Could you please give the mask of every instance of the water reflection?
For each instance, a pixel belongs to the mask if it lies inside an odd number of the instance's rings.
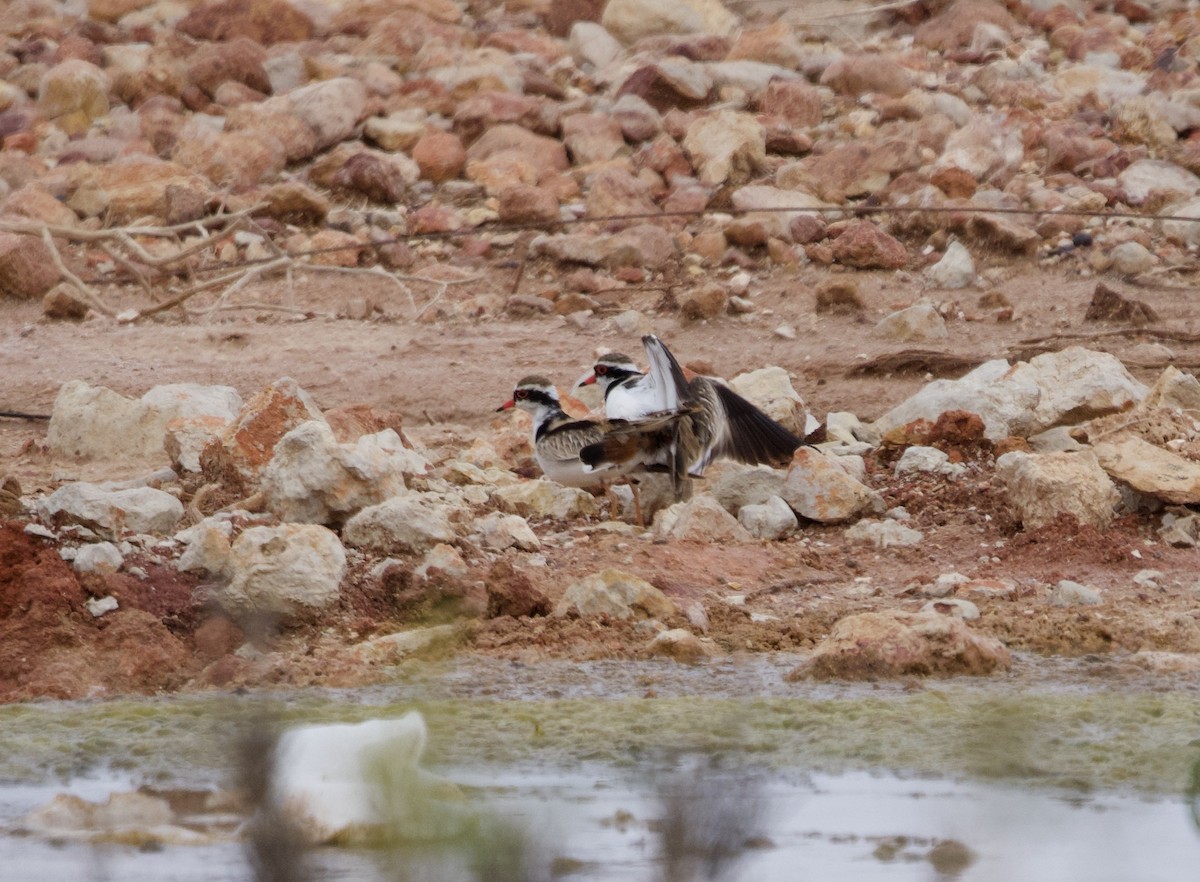
[[[1185,795],[1193,823],[1200,834],[1200,756],[1198,756],[1192,765],[1188,785],[1185,791]]]

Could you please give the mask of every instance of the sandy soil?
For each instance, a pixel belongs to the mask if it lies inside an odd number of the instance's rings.
[[[953,483],[927,476],[898,482],[887,469],[896,452],[882,451],[869,462],[870,480],[892,504],[904,504],[927,537],[916,548],[880,550],[845,542],[843,528],[808,525],[788,541],[725,546],[653,542],[649,534],[615,535],[588,522],[535,524],[546,546],[544,568],[516,560],[500,575],[478,561],[479,573],[495,583],[518,581],[554,600],[572,579],[609,565],[633,570],[681,602],[699,601],[710,619],[709,635],[723,652],[808,650],[847,612],[887,608],[916,609],[926,602],[910,586],[948,572],[1010,581],[1016,588],[1007,598],[982,601],[977,629],[1002,638],[1011,648],[1048,656],[1159,650],[1200,653],[1200,551],[1173,549],[1155,541],[1156,516],[1126,517],[1103,534],[1068,523],[1024,533],[1013,523],[991,481],[992,454],[985,445],[956,451],[971,464],[966,476]],[[563,319],[410,322],[410,306],[383,280],[316,277],[245,291],[245,302],[280,303],[315,314],[310,318],[266,310],[217,313],[215,320],[120,326],[107,322],[46,323],[33,305],[0,304],[0,409],[49,413],[59,384],[78,378],[136,396],[159,382],[229,383],[247,397],[272,379],[292,375],[325,409],[358,402],[403,414],[406,430],[437,443],[459,443],[505,424],[493,411],[518,376],[536,370],[569,385],[602,349],[638,351],[637,334],[622,333],[605,314],[576,325]],[[661,305],[662,291],[631,291],[613,309],[637,308],[687,365],[726,376],[772,364],[784,366],[815,415],[842,409],[872,420],[933,376],[922,371],[863,377],[847,376],[854,365],[905,348],[870,334],[877,318],[924,295],[918,280],[903,273],[852,274],[867,309],[859,316],[815,315],[813,289],[832,273],[811,267],[772,270],[756,282],[752,316],[689,324]],[[279,636],[256,661],[229,655],[242,639],[235,626],[203,609],[195,581],[152,570],[151,582],[171,587],[153,599],[130,583],[92,587],[116,593],[153,633],[150,664],[128,664],[99,686],[116,691],[263,683],[357,683],[381,674],[341,661],[344,644],[412,622],[396,596],[360,578],[331,622]],[[940,350],[976,360],[1025,354],[1080,342],[1121,356],[1143,382],[1151,382],[1167,359],[1180,366],[1198,363],[1200,347],[1152,333],[1082,321],[1097,280],[1087,277],[1081,255],[1055,267],[995,257],[987,273],[994,284],[982,306],[982,291],[932,292],[949,319],[950,338]],[[521,659],[631,657],[641,653],[647,636],[633,625],[503,617],[473,621],[462,636],[472,651]],[[70,480],[130,476],[113,465],[52,461],[41,452],[45,423],[0,419],[0,473],[16,476],[27,494]],[[58,643],[94,647],[71,661],[59,660],[4,690],[9,697],[86,692],[98,635],[75,597],[64,608]],[[1162,316],[1157,331],[1194,332],[1187,291],[1171,285],[1131,288],[1110,277],[1105,283],[1149,304]],[[1045,585],[1066,577],[1104,591],[1102,607],[1055,610],[1044,601]],[[478,268],[479,287],[452,297],[512,289],[513,271],[500,253]],[[342,318],[352,298],[366,296],[379,306],[373,321]],[[549,270],[526,268],[522,291],[554,285]],[[1147,567],[1164,573],[1156,588],[1141,588],[1132,577]],[[42,559],[57,580],[75,580],[68,566]],[[1012,319],[996,317],[996,293],[1010,303]],[[106,627],[105,645],[118,650],[120,628]],[[773,333],[782,324],[795,328],[795,340]],[[8,602],[22,593],[10,580]]]

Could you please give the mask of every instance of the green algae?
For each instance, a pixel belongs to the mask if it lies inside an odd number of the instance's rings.
[[[1131,790],[1147,793],[1183,793],[1200,755],[1200,699],[1193,695],[1094,691],[993,695],[950,687],[907,693],[811,698],[781,697],[744,699],[697,697],[530,700],[455,699],[365,703],[356,693],[308,692],[266,696],[196,696],[155,699],[0,706],[0,782],[27,783],[119,772],[138,782],[165,784],[228,783],[237,761],[239,740],[248,727],[313,722],[353,722],[418,709],[425,715],[430,733],[427,763],[450,775],[455,766],[532,765],[544,769],[573,767],[583,761],[636,769],[682,751],[718,755],[724,765],[801,771],[879,770],[1082,790]]]

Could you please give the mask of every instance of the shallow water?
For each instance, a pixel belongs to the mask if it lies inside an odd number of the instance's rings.
[[[0,831],[64,790],[94,800],[138,786],[225,786],[233,779],[237,740],[251,725],[363,720],[421,709],[429,725],[428,767],[467,787],[473,806],[513,827],[530,860],[518,878],[547,879],[552,861],[573,880],[663,879],[663,795],[679,792],[687,827],[737,832],[724,879],[1194,880],[1200,861],[1200,831],[1183,796],[1190,786],[1200,791],[1200,690],[1195,682],[1115,671],[1103,661],[1023,663],[1008,677],[880,685],[785,684],[786,657],[758,658],[690,668],[669,662],[551,663],[531,667],[508,662],[458,661],[403,672],[394,684],[362,690],[29,704],[0,708]],[[141,851],[0,835],[0,878],[7,880],[251,880],[243,844]],[[321,849],[309,854],[315,879],[448,881],[478,878],[460,841],[458,847],[432,846],[394,850]],[[748,836],[761,847],[740,849]]]
[[[773,777],[743,794],[762,811],[754,833],[764,841],[728,859],[725,878],[741,880],[852,879],[859,880],[1056,880],[1192,882],[1200,865],[1200,836],[1182,800],[1113,794],[1075,795],[944,780],[908,779],[884,773]],[[455,777],[477,788],[476,797],[526,836],[526,879],[545,879],[554,859],[572,861],[570,878],[599,882],[662,879],[661,841],[651,822],[663,814],[655,787],[603,766],[582,769],[529,772],[507,769],[477,769]],[[53,845],[36,839],[5,837],[0,838],[0,862],[6,880],[121,880],[125,882],[238,882],[253,878],[241,844],[170,848],[147,852],[124,846]],[[476,879],[461,848],[427,846],[404,851],[324,848],[308,855],[313,878],[392,882],[421,879],[433,882]],[[57,789],[28,787],[0,790],[0,814],[11,817],[48,800]],[[76,781],[67,789],[87,798],[102,798],[125,781]],[[939,864],[937,847],[948,841],[962,847],[948,867]]]

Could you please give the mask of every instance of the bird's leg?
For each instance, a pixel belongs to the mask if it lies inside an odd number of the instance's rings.
[[[619,500],[614,492],[610,482],[604,481],[605,496],[609,499],[610,513],[610,520],[619,520]]]
[[[631,491],[635,507],[637,526],[642,529],[646,528],[640,498],[640,490],[636,481],[630,480],[629,484]]]

